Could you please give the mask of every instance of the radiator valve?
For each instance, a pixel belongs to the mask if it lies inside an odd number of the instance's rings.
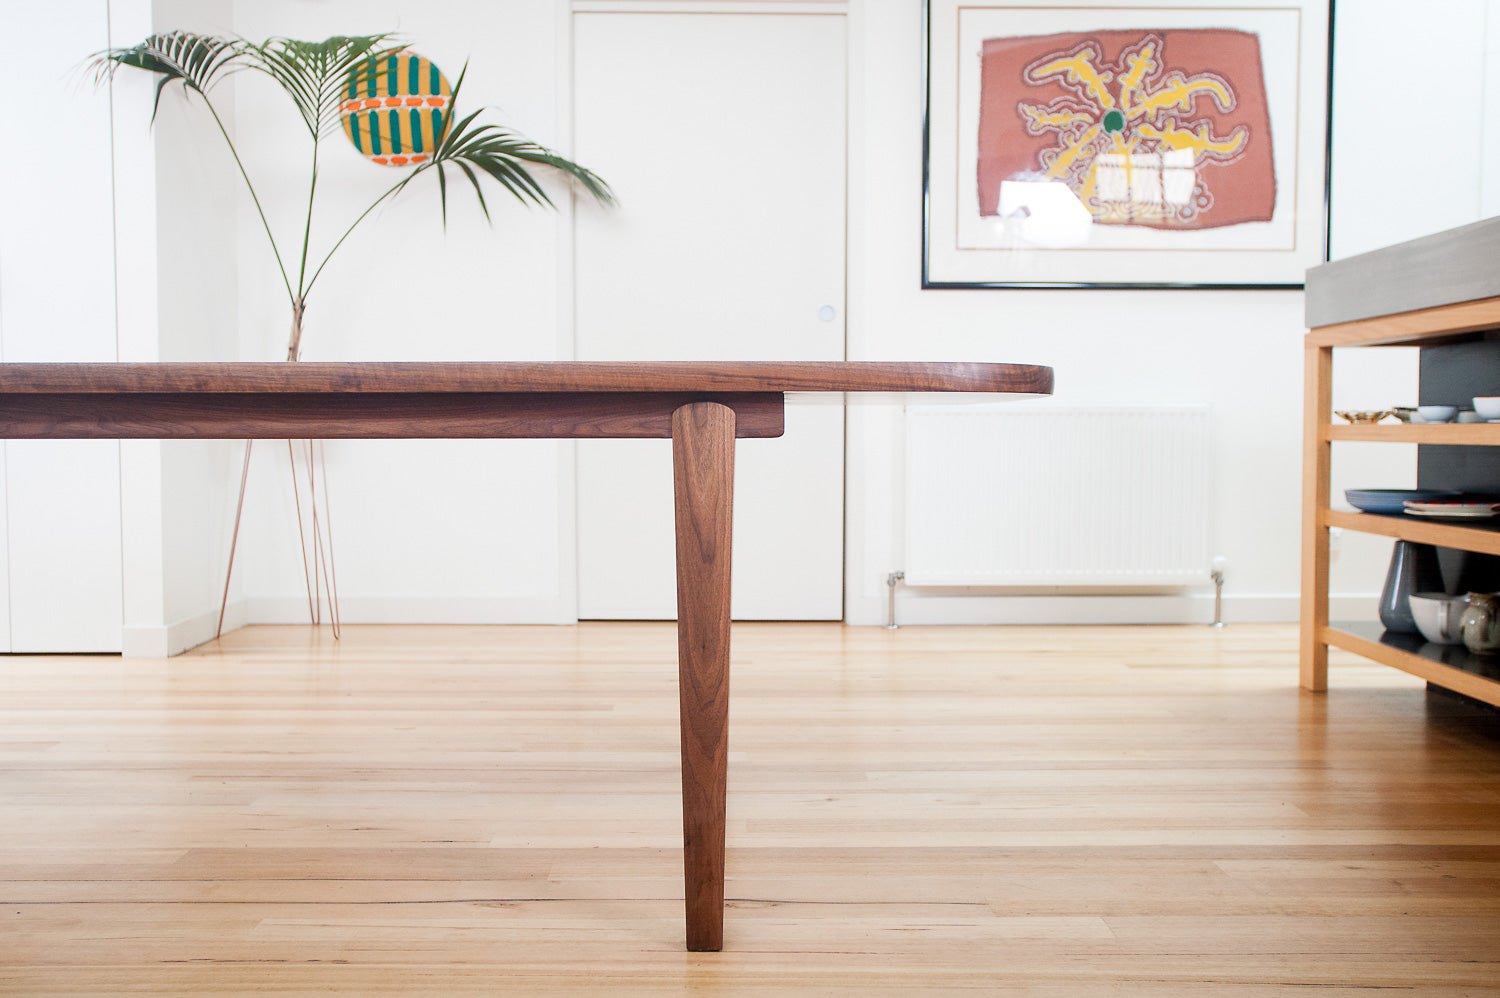
[[[888,574],[887,583],[889,594],[887,629],[897,629],[898,625],[896,621],[895,604],[896,585],[906,577],[904,571],[898,571]]]
[[[1216,556],[1213,560],[1210,576],[1215,586],[1214,617],[1213,626],[1221,629],[1224,625],[1222,613],[1222,599],[1225,576],[1228,560],[1222,556]]]

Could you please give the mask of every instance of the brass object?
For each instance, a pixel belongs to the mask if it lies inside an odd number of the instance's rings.
[[[1390,410],[1344,410],[1333,413],[1352,424],[1375,424],[1394,413]]]

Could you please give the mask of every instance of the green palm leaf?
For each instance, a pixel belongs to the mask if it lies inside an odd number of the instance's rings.
[[[363,36],[334,36],[320,42],[283,38],[272,38],[258,45],[247,45],[248,64],[277,81],[290,97],[312,136],[315,140],[337,126],[346,89],[352,82],[357,84],[379,71],[381,60],[403,48],[398,44],[387,44],[394,37],[388,33]]]
[[[208,91],[217,80],[243,67],[242,62],[250,47],[245,41],[183,31],[175,31],[163,34],[154,34],[133,47],[108,50],[95,54],[88,63],[94,73],[96,85],[109,80],[122,65],[159,74],[152,115],[154,121],[163,90],[171,82],[180,82],[184,87],[206,97]]]
[[[613,192],[598,175],[525,137],[494,124],[476,124],[479,111],[457,121],[455,108],[468,65],[455,83],[447,109],[450,123],[431,158],[418,165],[383,193],[351,223],[308,277],[313,211],[318,186],[320,138],[339,127],[340,115],[350,86],[357,88],[385,69],[386,58],[403,49],[390,34],[334,36],[319,42],[276,37],[261,43],[178,31],[152,35],[135,47],[103,51],[89,61],[97,83],[108,82],[122,65],[160,75],[155,97],[158,107],[163,89],[173,81],[200,95],[226,142],[254,202],[297,317],[301,315],[309,292],[335,253],[366,218],[426,170],[436,169],[444,224],[450,170],[469,182],[487,219],[491,217],[485,197],[483,178],[488,177],[523,203],[556,207],[532,169],[539,167],[558,172],[606,206],[614,202]],[[253,69],[274,79],[291,99],[312,140],[312,164],[301,252],[295,288],[261,203],[227,128],[208,98],[208,90],[220,78],[243,69]],[[290,355],[296,358],[299,322],[295,319]]]
[[[520,201],[550,207],[556,206],[527,165],[544,166],[563,174],[602,204],[611,205],[616,200],[609,186],[596,174],[523,136],[494,124],[474,124],[481,111],[476,111],[453,124],[447,131],[431,160],[418,166],[396,189],[403,188],[425,170],[434,169],[438,172],[440,201],[443,217],[446,222],[446,169],[451,167],[459,170],[470,183],[487,219],[489,215],[480,180],[481,173],[490,177]],[[450,110],[455,107],[467,69],[466,65],[454,87]]]

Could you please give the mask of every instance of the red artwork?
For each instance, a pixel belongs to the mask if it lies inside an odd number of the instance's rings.
[[[1001,182],[1054,180],[1066,183],[1098,223],[1172,229],[1203,229],[1272,219],[1276,196],[1276,179],[1258,35],[1227,29],[1143,29],[1084,32],[988,39],[983,46],[978,153],[978,195],[981,215],[997,215]]]

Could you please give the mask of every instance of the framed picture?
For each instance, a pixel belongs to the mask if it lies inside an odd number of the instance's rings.
[[[927,102],[925,126],[923,288],[1027,287],[1048,288],[1301,288],[1305,270],[1325,260],[1331,0],[1158,0],[1147,7],[1090,0],[998,4],[984,0],[927,0]]]

